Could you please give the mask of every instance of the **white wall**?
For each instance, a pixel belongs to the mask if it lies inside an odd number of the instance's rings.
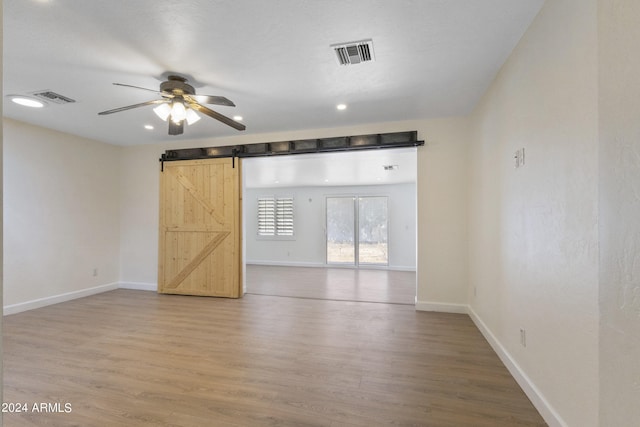
[[[468,132],[466,119],[442,119],[434,120],[398,122],[339,128],[311,130],[268,134],[244,134],[234,137],[195,141],[183,141],[172,144],[147,145],[122,148],[121,190],[122,203],[121,244],[121,281],[130,286],[153,289],[157,284],[157,276],[159,164],[158,159],[165,149],[239,144],[337,136],[417,130],[420,138],[426,140],[426,146],[418,148],[417,206],[418,240],[418,308],[432,308],[435,303],[442,309],[465,310],[467,283],[467,230],[466,226],[467,198],[466,158]]]
[[[468,280],[468,229],[467,222],[469,187],[468,181],[469,143],[470,138],[468,122],[466,118],[425,121],[424,126],[420,128],[422,137],[426,140],[425,146],[418,150],[418,174],[417,183],[418,223],[417,302],[416,307],[420,310],[434,310],[466,313]]]
[[[34,307],[28,303],[109,284],[115,285],[118,281],[120,202],[119,188],[120,156],[121,148],[11,120],[4,119],[4,305],[11,312]],[[98,269],[97,277],[92,276],[94,268]]]
[[[599,0],[599,68],[600,194],[600,352],[600,426],[640,426],[640,56],[640,3],[636,0]]]
[[[282,265],[321,266],[326,265],[325,214],[325,197],[339,195],[380,196],[388,196],[389,269],[410,270],[416,271],[416,184],[397,184],[395,185],[331,187],[263,188],[247,189],[242,197],[245,211],[247,263]],[[268,240],[257,236],[257,198],[266,195],[294,196],[295,240]]]
[[[548,0],[472,115],[472,145],[470,161],[470,274],[469,301],[476,321],[485,331],[550,425],[596,426],[598,422],[598,122],[597,98],[598,94],[597,19],[596,0]],[[514,169],[513,152],[523,147],[525,151],[525,167]],[[520,328],[526,329],[526,348],[520,344]]]

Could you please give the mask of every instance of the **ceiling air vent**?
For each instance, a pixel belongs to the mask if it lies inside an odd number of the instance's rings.
[[[43,100],[54,103],[59,104],[67,104],[77,102],[72,99],[56,93],[48,90],[44,91],[40,91],[32,93],[32,95]]]
[[[358,64],[363,62],[367,62],[375,60],[373,46],[371,38],[366,40],[363,40],[354,42],[334,44],[330,46],[335,52],[338,61],[340,65]]]

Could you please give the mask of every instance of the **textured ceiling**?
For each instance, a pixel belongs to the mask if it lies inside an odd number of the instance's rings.
[[[241,115],[249,133],[262,133],[469,114],[540,8],[544,0],[331,0],[317,1],[285,0],[264,1],[162,0],[112,1],[64,0],[4,0],[4,114],[10,118],[114,144],[128,145],[233,135],[239,132],[208,117],[187,128],[182,136],[168,136],[165,124],[147,107],[99,117],[97,112],[154,99],[154,93],[111,85],[116,82],[156,89],[169,70],[191,77],[199,94],[222,95],[234,101],[238,107],[216,107],[217,111],[228,116]],[[350,66],[339,66],[329,45],[367,38],[373,39],[376,62]],[[36,111],[9,103],[6,94],[25,94],[46,89],[74,99],[78,102],[66,105],[51,104]],[[337,103],[349,104],[346,111],[336,111]],[[155,125],[153,132],[143,129],[145,123]]]

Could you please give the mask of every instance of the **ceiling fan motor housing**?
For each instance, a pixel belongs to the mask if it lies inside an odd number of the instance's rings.
[[[186,79],[178,76],[169,76],[168,80],[160,84],[160,91],[168,94],[179,95],[194,95],[195,91],[194,87],[186,83]]]

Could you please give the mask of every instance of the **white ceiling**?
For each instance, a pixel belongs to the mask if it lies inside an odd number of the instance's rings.
[[[193,77],[197,93],[226,96],[238,106],[213,108],[227,116],[243,115],[247,133],[262,133],[469,114],[542,5],[543,0],[325,0],[321,1],[283,0],[264,1],[164,0],[109,1],[65,0],[4,0],[4,94],[24,94],[47,89],[77,100],[74,104],[54,105],[37,110],[20,107],[4,99],[4,115],[14,119],[110,143],[128,145],[233,135],[239,132],[208,117],[185,129],[184,136],[168,136],[165,124],[147,107],[99,117],[97,112],[155,99],[153,93],[111,85],[115,82],[157,89],[169,70]],[[376,62],[352,66],[339,66],[329,44],[373,38]],[[337,103],[349,104],[345,112],[334,109]],[[152,132],[143,129],[144,123],[157,126]]]

